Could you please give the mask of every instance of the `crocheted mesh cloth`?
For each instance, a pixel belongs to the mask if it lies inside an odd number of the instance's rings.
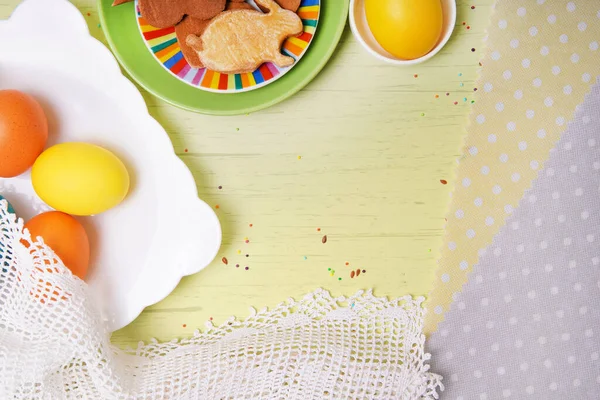
[[[205,332],[196,332],[192,338],[164,343],[140,344],[137,349],[121,350],[112,346],[86,284],[72,275],[53,252],[40,240],[34,243],[27,232],[23,233],[23,222],[6,211],[7,202],[3,200],[0,206],[0,398],[41,399],[438,399],[438,390],[443,390],[440,376],[429,372],[429,354],[424,353],[423,317],[422,298],[403,297],[393,300],[374,297],[371,292],[360,292],[349,298],[332,298],[325,290],[318,290],[297,301],[291,299],[272,310],[255,311],[244,321],[230,320],[218,328],[209,323]]]

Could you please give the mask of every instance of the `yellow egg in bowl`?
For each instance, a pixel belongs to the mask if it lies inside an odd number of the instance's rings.
[[[453,31],[456,21],[456,5],[455,0],[351,0],[349,15],[351,29],[355,37],[368,52],[380,60],[397,65],[414,65],[428,60],[440,51],[447,43]]]

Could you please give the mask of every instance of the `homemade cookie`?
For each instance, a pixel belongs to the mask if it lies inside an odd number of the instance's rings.
[[[200,60],[196,51],[187,44],[186,39],[189,35],[194,35],[201,36],[211,20],[201,20],[188,16],[186,16],[175,28],[175,32],[182,52],[189,65],[194,68],[203,68],[204,66]],[[237,10],[241,9],[250,10],[254,10],[254,8],[243,0],[231,1],[227,3],[227,10]]]
[[[301,3],[301,0],[274,0],[283,8],[294,12],[298,12],[297,11]],[[267,12],[269,10],[268,9],[259,5],[259,7],[263,12]]]
[[[201,20],[187,16],[179,23],[175,27],[175,31],[178,42],[184,57],[188,63],[193,68],[203,68],[204,66],[200,60],[196,51],[187,44],[186,38],[190,35],[202,35],[208,25],[210,24],[211,20]]]
[[[207,20],[213,18],[225,9],[226,0],[179,0],[175,1],[171,0],[140,0],[139,5],[141,13],[146,21],[151,25],[157,28],[166,28],[174,26],[180,22],[185,15],[202,20]]]
[[[214,71],[229,74],[252,72],[265,62],[273,62],[280,67],[286,67],[294,64],[294,59],[281,54],[281,46],[284,40],[291,36],[296,36],[302,33],[303,27],[301,19],[293,12],[282,8],[273,0],[256,0],[257,4],[270,10],[267,14],[252,10],[235,10],[223,12],[212,20],[200,37],[196,35],[189,35],[186,41],[197,53],[201,62],[208,68]]]

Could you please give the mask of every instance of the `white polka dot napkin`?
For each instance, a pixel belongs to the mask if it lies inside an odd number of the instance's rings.
[[[577,109],[575,118],[552,151],[546,165],[489,247],[481,253],[481,257],[462,293],[458,295],[438,330],[430,337],[427,350],[432,353],[432,368],[443,375],[446,388],[443,398],[452,400],[541,399],[547,400],[600,399],[600,82]]]

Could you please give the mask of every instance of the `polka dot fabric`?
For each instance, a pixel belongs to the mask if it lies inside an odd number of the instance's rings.
[[[552,152],[545,168],[521,201],[519,206],[483,254],[462,294],[454,296],[455,302],[436,332],[430,337],[427,350],[432,354],[432,368],[446,377],[444,399],[461,400],[532,399],[556,400],[575,399],[598,399],[600,390],[600,82],[579,108],[576,117]]]
[[[584,0],[571,1],[555,0],[512,0],[497,2],[488,33],[487,48],[481,77],[477,85],[477,100],[473,107],[465,143],[464,154],[459,161],[456,182],[446,228],[445,244],[442,249],[437,276],[428,300],[428,308],[433,311],[428,314],[425,331],[429,333],[434,331],[448,309],[455,293],[459,293],[466,282],[472,266],[478,262],[480,250],[487,247],[509,216],[513,213],[524,192],[543,167],[550,152],[571,119],[576,106],[581,103],[600,72],[600,2]]]

